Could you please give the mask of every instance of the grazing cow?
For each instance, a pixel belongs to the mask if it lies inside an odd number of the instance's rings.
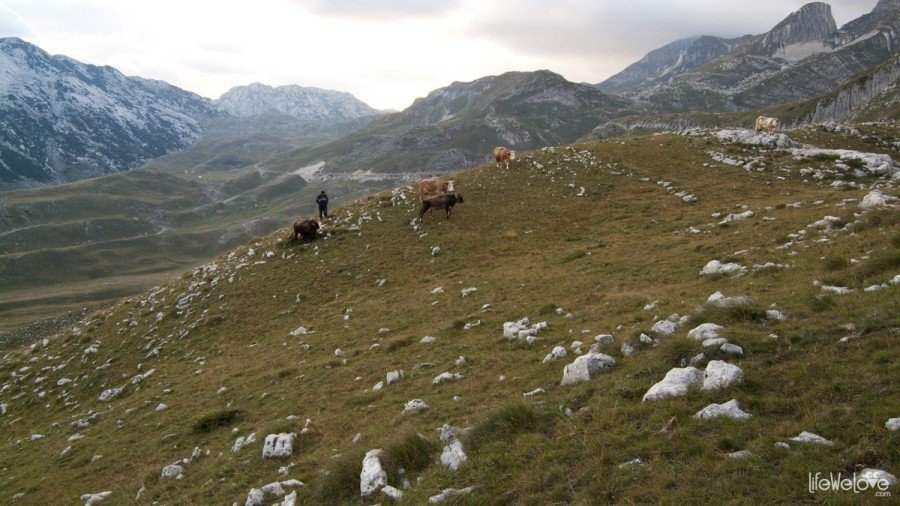
[[[505,163],[505,166],[508,170],[510,160],[515,160],[515,152],[510,150],[505,147],[495,147],[493,151],[494,159],[498,167],[503,163]]]
[[[461,194],[445,194],[432,197],[422,200],[422,206],[419,217],[421,220],[426,212],[435,209],[441,209],[445,210],[447,219],[449,220],[453,205],[465,203]]]
[[[419,181],[419,200],[424,200],[427,193],[445,194],[449,191],[453,191],[453,182],[438,178],[431,178],[429,179],[423,179]]]
[[[291,237],[291,241],[296,241],[300,236],[305,241],[310,241],[315,239],[317,233],[320,228],[320,224],[315,220],[307,219],[305,220],[295,222],[293,226],[293,233]]]
[[[764,130],[771,134],[779,127],[779,123],[777,119],[763,116],[759,116],[756,121],[756,133],[760,133]]]

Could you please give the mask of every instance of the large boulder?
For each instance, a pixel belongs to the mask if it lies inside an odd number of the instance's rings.
[[[689,390],[698,386],[703,382],[703,377],[704,373],[695,367],[688,367],[684,368],[672,368],[666,375],[663,380],[653,385],[644,395],[643,401],[652,401],[664,399],[670,397],[681,396],[686,395]]]
[[[567,385],[589,380],[600,373],[611,370],[615,364],[615,360],[613,357],[599,353],[589,353],[575,359],[575,361],[564,368],[561,385]]]

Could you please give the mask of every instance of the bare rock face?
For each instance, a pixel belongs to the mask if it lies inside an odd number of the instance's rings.
[[[822,41],[835,32],[837,27],[829,5],[821,2],[813,2],[805,5],[799,10],[791,14],[772,29],[763,40],[763,45],[770,49],[776,49],[787,45],[815,41]]]

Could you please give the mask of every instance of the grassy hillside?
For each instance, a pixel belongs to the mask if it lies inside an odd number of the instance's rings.
[[[801,168],[835,169],[833,157],[797,161],[786,152],[722,144],[713,137],[652,136],[630,137],[522,154],[506,172],[487,165],[453,175],[464,201],[448,220],[436,216],[418,224],[411,187],[382,192],[343,207],[327,225],[328,235],[311,244],[286,242],[287,229],[256,239],[204,267],[91,316],[60,335],[8,353],[0,362],[0,435],[0,500],[75,504],[81,494],[112,491],[105,503],[243,504],[250,490],[278,480],[296,479],[299,504],[359,503],[361,461],[368,450],[381,447],[389,483],[402,489],[401,467],[411,483],[403,501],[418,505],[445,488],[475,487],[460,504],[633,503],[680,503],[846,501],[845,493],[808,493],[807,472],[851,472],[865,466],[900,473],[900,440],[884,423],[898,414],[898,286],[867,293],[862,288],[888,282],[900,271],[900,210],[859,211],[858,204],[869,189],[831,188],[832,174],[818,181]],[[725,389],[642,403],[647,388],[703,351],[708,359],[723,359],[743,369],[745,381]],[[617,361],[611,370],[579,384],[560,386],[564,366],[574,361],[573,340],[586,352],[597,335],[610,333],[615,342],[598,346]],[[438,430],[444,423],[474,429],[461,440],[468,458],[455,473],[441,466]],[[729,356],[686,336],[688,330],[705,321],[724,325],[723,337],[744,349],[741,357]],[[533,343],[502,338],[502,323],[525,317],[549,323]],[[737,398],[750,420],[695,420],[698,409]],[[266,434],[297,433],[291,457],[261,459]],[[747,266],[744,275],[701,277],[698,272],[713,258]],[[708,150],[743,158],[761,156],[766,170],[751,171],[713,161]],[[752,306],[722,310],[704,303],[715,291],[752,297]],[[670,337],[652,331],[656,321],[677,313],[690,319]],[[200,454],[182,468],[183,479],[160,478],[163,467],[190,457],[195,447]],[[790,442],[803,430],[834,441],[830,446]],[[892,182],[862,177],[855,182],[897,194]],[[373,386],[396,369],[404,378],[375,392]],[[720,225],[727,214],[753,210],[756,217]],[[545,364],[541,361],[557,345],[568,349],[568,356]],[[814,282],[854,289],[845,296],[822,291]],[[420,398],[430,409],[403,414],[406,402]],[[233,453],[235,439],[253,433],[257,441]],[[458,381],[433,384],[443,372],[462,374]],[[765,309],[783,311],[788,321],[767,320]],[[726,457],[739,449],[754,453],[743,461]],[[97,398],[112,387],[122,391],[105,403]],[[810,227],[827,216],[837,217],[829,228]],[[788,267],[756,270],[752,266],[770,262]],[[363,503],[391,502],[380,492]],[[680,192],[696,195],[698,202],[687,204]],[[619,467],[638,457],[642,465]]]
[[[287,138],[258,132],[240,136],[214,136],[180,152],[157,159],[141,169],[64,185],[0,193],[0,332],[19,328],[22,324],[138,292],[175,275],[183,269],[210,258],[257,235],[267,233],[313,211],[315,197],[321,187],[309,188],[307,181],[297,175],[258,168],[259,164],[277,153],[312,140],[308,137]],[[326,187],[336,202],[385,187],[386,183],[341,181],[328,183]],[[319,140],[329,139],[338,133],[321,133]]]

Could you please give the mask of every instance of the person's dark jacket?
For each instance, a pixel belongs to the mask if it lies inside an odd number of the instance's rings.
[[[319,206],[320,207],[324,207],[328,205],[329,198],[326,194],[322,193],[317,196],[316,201],[316,202]]]

